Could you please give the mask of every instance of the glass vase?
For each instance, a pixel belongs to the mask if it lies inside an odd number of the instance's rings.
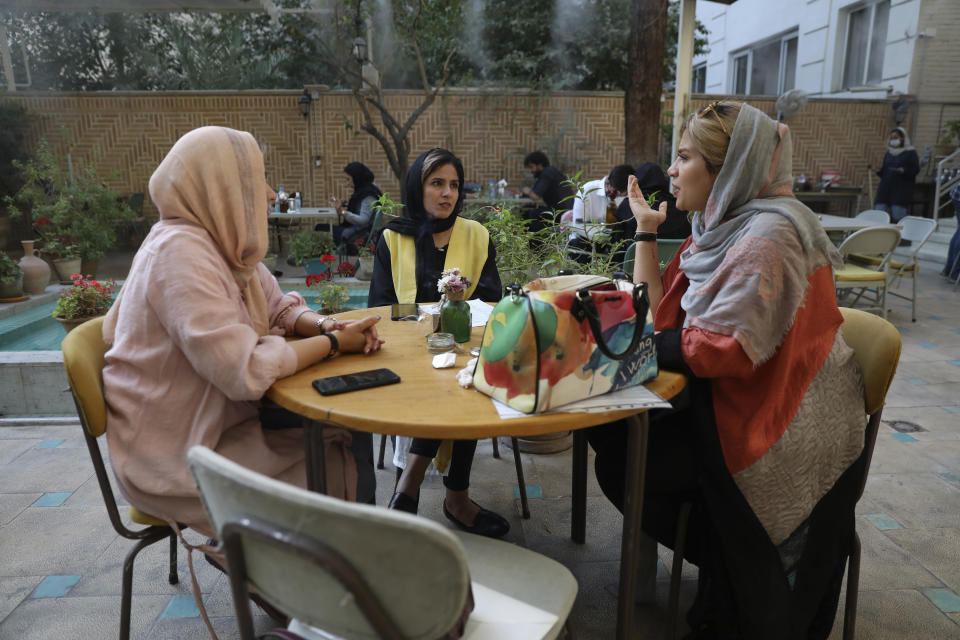
[[[462,299],[454,299],[448,296],[441,305],[440,316],[440,332],[453,334],[455,343],[464,343],[470,341],[471,329],[471,312],[468,303]]]

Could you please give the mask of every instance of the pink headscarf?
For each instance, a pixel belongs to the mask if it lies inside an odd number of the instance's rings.
[[[262,153],[254,137],[248,133],[224,127],[207,126],[190,131],[177,141],[152,175],[149,185],[150,195],[159,209],[161,221],[158,225],[179,224],[197,225],[207,231],[238,283],[255,330],[261,336],[269,334],[269,321],[265,295],[255,272],[257,265],[266,254],[268,239],[265,173]],[[104,340],[112,345],[122,289],[104,322]]]

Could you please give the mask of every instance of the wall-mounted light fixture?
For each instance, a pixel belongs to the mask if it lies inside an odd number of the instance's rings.
[[[364,39],[358,36],[358,37],[354,39],[352,51],[354,57],[357,61],[361,65],[367,62],[367,45]]]
[[[306,117],[309,115],[312,99],[306,88],[304,89],[303,94],[298,101],[298,107],[300,112],[302,116]]]

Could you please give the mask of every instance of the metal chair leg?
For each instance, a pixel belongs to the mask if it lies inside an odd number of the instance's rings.
[[[175,532],[171,532],[169,536],[169,542],[170,546],[169,553],[169,573],[168,578],[169,584],[174,585],[179,583],[177,564],[177,550],[178,542]]]
[[[861,547],[859,535],[854,531],[850,554],[848,562],[848,570],[844,613],[843,640],[854,640],[858,596]]]
[[[492,437],[493,456],[495,459],[499,459],[500,455],[498,439],[497,437]],[[516,444],[514,441],[514,446]]]
[[[571,517],[571,538],[575,543],[584,544],[585,540],[586,516],[586,489],[588,456],[586,436],[581,428],[573,431],[572,477],[571,498],[572,502]]]
[[[378,459],[376,467],[378,469],[385,469],[384,463],[386,442],[387,437],[386,434],[381,434],[380,438]]]
[[[530,514],[528,504],[528,500],[525,483],[518,441],[516,437],[511,437],[514,458],[517,475],[520,498],[521,498],[522,516],[525,519],[530,519]]]
[[[671,572],[671,576],[668,606],[664,635],[665,640],[673,640],[678,637],[680,612],[679,607],[679,595],[681,584],[682,567],[689,520],[692,507],[691,502],[685,502],[681,506],[677,521],[677,530],[674,545],[674,551]]]
[[[141,550],[166,536],[166,532],[159,532],[139,540],[127,555],[124,562],[122,574],[121,615],[120,619],[119,640],[129,640],[130,633],[133,569],[135,559]]]

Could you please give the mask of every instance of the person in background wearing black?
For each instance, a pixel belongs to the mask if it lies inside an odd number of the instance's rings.
[[[919,171],[919,161],[918,156],[903,127],[896,127],[890,133],[882,166],[877,173],[880,179],[875,200],[875,208],[890,213],[893,222],[898,222],[909,213],[909,207],[913,200],[913,192],[916,175]]]
[[[381,190],[374,184],[375,175],[367,166],[360,162],[350,162],[344,169],[347,186],[353,190],[349,200],[341,201],[331,196],[331,202],[337,209],[339,224],[333,227],[333,239],[338,245],[342,243],[348,246],[348,250],[353,249],[352,244],[357,240],[365,237],[372,224],[374,213],[374,205],[376,201],[382,194]],[[318,231],[323,225],[317,225]]]
[[[525,217],[531,221],[530,228],[534,231],[538,231],[553,222],[552,212],[569,210],[573,207],[574,197],[574,191],[567,178],[560,170],[552,166],[546,154],[540,151],[535,151],[528,154],[524,159],[524,166],[533,176],[536,184],[531,188],[526,186],[521,189],[523,195],[532,199],[539,205],[528,210]]]
[[[673,239],[684,239],[691,234],[691,225],[687,214],[677,209],[675,199],[670,190],[668,178],[659,165],[647,162],[640,166],[634,173],[643,194],[656,198],[654,208],[659,208],[660,203],[667,202],[667,217],[658,228],[657,233],[658,238]],[[629,199],[625,198],[619,205],[615,214],[618,222],[614,225],[611,238],[613,242],[622,241],[621,251],[625,250],[627,246],[632,240],[636,232],[636,223],[629,204]]]

